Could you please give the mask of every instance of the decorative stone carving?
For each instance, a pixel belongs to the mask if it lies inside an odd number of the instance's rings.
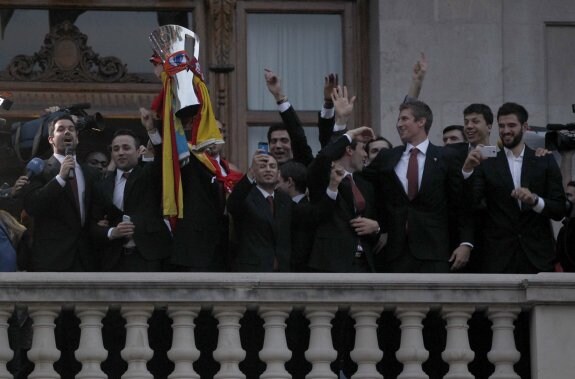
[[[19,55],[13,58],[5,72],[0,73],[0,80],[34,81],[49,82],[103,82],[107,83],[120,82],[145,82],[145,80],[136,75],[128,73],[126,65],[119,59],[113,56],[101,57],[96,53],[87,44],[88,37],[79,30],[75,25],[68,21],[64,21],[53,28],[46,36],[40,51],[32,55]]]
[[[234,9],[236,5],[236,0],[209,0],[210,13],[213,23],[214,35],[213,46],[215,47],[214,56],[214,64],[209,67],[213,72],[231,72],[234,68],[231,62],[230,52],[232,48],[234,17]]]

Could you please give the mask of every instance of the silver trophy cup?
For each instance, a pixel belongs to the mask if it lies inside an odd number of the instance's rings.
[[[152,47],[155,52],[162,60],[165,67],[167,61],[171,67],[175,67],[186,64],[192,64],[192,60],[198,61],[199,53],[199,38],[195,33],[179,25],[166,25],[160,27],[152,32],[149,37]],[[199,108],[200,104],[193,85],[194,73],[188,67],[173,75],[172,91],[173,99],[173,110],[178,117],[182,118],[194,115]]]

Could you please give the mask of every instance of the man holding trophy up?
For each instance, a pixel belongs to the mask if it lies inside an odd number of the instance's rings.
[[[161,77],[163,84],[163,90],[156,104],[162,125],[161,130],[156,129],[151,112],[142,109],[142,122],[147,128],[151,140],[155,145],[162,144],[157,157],[162,160],[163,192],[163,214],[171,222],[174,241],[174,251],[171,261],[176,271],[202,271],[209,272],[226,271],[227,234],[225,208],[225,189],[217,177],[217,168],[206,154],[206,149],[212,145],[225,143],[217,127],[208,92],[198,61],[199,49],[199,41],[197,35],[184,27],[173,25],[165,25],[151,33],[150,40],[155,54],[153,63],[162,65]]]

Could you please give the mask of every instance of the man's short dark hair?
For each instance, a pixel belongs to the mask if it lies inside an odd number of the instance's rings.
[[[512,115],[516,115],[517,118],[521,125],[528,121],[528,113],[526,109],[521,105],[516,103],[508,102],[502,105],[499,109],[497,115],[498,120],[500,116]]]
[[[131,130],[127,129],[119,129],[113,134],[112,141],[117,137],[120,136],[131,136],[134,140],[136,149],[140,146],[140,140],[138,136]]]
[[[307,168],[301,162],[296,162],[292,160],[284,163],[279,167],[281,177],[285,180],[291,177],[294,182],[296,190],[300,193],[305,193],[307,188]]]
[[[442,133],[444,134],[449,132],[452,131],[456,130],[460,132],[461,132],[462,135],[464,140],[466,140],[466,138],[464,132],[464,127],[461,125],[453,124],[455,125],[449,125],[444,128]]]
[[[405,102],[400,105],[400,112],[406,109],[410,109],[416,122],[424,117],[426,121],[424,126],[426,133],[429,133],[433,120],[433,115],[431,110],[429,106],[425,103],[421,101],[417,100],[410,100]]]
[[[463,111],[463,115],[466,116],[473,113],[484,115],[483,116],[486,122],[486,124],[490,125],[493,124],[493,114],[489,106],[479,103],[473,103],[466,107]]]
[[[273,132],[283,130],[288,131],[286,126],[284,124],[280,123],[275,123],[277,124],[273,124],[268,128],[267,135],[267,139],[269,144],[271,140],[271,135]],[[291,140],[291,136],[290,134],[290,138]],[[288,134],[289,136],[289,131]]]
[[[74,125],[76,128],[76,124],[71,115],[67,113],[62,114],[54,117],[50,122],[48,128],[48,134],[51,138],[52,137],[54,136],[55,126],[57,122],[63,120],[67,120],[71,121]]]
[[[369,141],[365,144],[365,149],[369,154],[369,147],[371,143],[378,141],[383,141],[387,143],[389,149],[393,148],[393,146],[391,142],[389,140],[382,136],[377,136],[376,138]]]

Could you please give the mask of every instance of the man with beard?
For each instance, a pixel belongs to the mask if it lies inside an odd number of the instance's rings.
[[[561,220],[565,213],[566,202],[560,170],[552,155],[536,156],[535,152],[524,143],[524,134],[528,126],[528,114],[524,107],[515,103],[505,103],[499,109],[497,116],[500,138],[504,148],[493,158],[482,159],[479,147],[470,152],[463,166],[463,174],[466,179],[466,187],[472,191],[474,209],[484,209],[486,219],[482,233],[484,258],[482,272],[491,273],[534,273],[553,270],[555,254],[553,233],[550,224],[550,219]]]
[[[92,183],[97,179],[98,173],[90,167],[78,164],[74,152],[78,143],[76,124],[69,115],[57,115],[51,120],[48,130],[48,139],[53,149],[53,154],[45,163],[43,172],[31,178],[29,184],[22,189],[24,209],[35,221],[29,271],[51,271],[62,272],[93,271],[97,269],[95,258],[90,245],[87,227],[90,211]]]

